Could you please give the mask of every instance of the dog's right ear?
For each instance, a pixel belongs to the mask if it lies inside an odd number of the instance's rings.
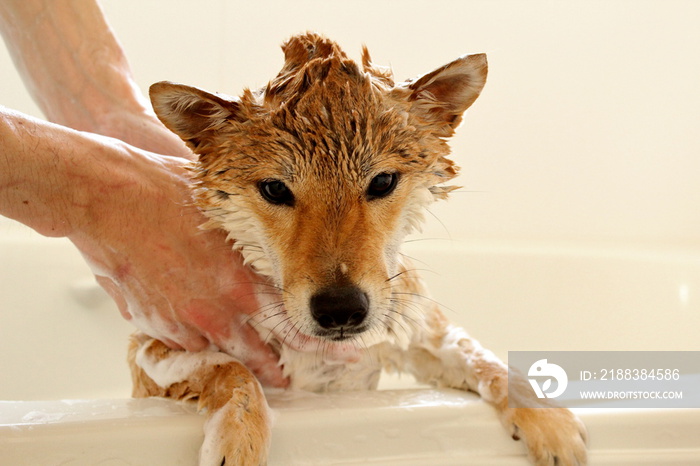
[[[190,86],[163,81],[153,84],[148,91],[155,113],[164,125],[179,136],[195,151],[204,144],[212,139],[217,131],[227,122],[232,120],[240,121],[242,116],[242,106],[239,101],[227,99]]]

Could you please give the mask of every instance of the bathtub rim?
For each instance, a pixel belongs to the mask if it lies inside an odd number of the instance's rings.
[[[326,464],[367,464],[371,458],[370,464],[409,464],[413,461],[430,461],[434,464],[526,464],[523,445],[508,438],[490,406],[471,393],[448,389],[408,389],[379,392],[352,392],[328,394],[269,394],[270,403],[276,413],[270,464],[324,464],[340,450],[338,438],[347,439],[354,447],[346,449],[344,458]],[[0,456],[26,454],[68,438],[70,446],[95,455],[94,445],[82,444],[80,434],[91,433],[85,440],[93,442],[103,434],[109,437],[103,450],[113,456],[115,447],[125,442],[143,446],[139,441],[154,433],[148,444],[153,451],[167,448],[171,457],[194,461],[202,436],[203,416],[198,415],[193,405],[162,399],[117,399],[113,400],[84,400],[0,402]],[[668,464],[692,464],[700,458],[700,447],[696,440],[700,430],[700,409],[639,409],[573,408],[592,433],[590,455],[592,464],[654,464],[662,459]],[[417,443],[426,436],[426,431],[435,434],[428,449]],[[78,456],[75,464],[88,464],[100,458],[82,459]],[[75,453],[58,451],[57,455],[65,458],[75,457]],[[413,451],[402,446],[402,439],[420,450]],[[300,452],[314,452],[304,460],[299,459]],[[413,433],[402,438],[398,428]],[[358,451],[357,444],[366,446],[366,451]],[[135,460],[126,464],[143,464]]]

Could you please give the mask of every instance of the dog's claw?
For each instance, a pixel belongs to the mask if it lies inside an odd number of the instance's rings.
[[[518,441],[520,440],[519,432],[519,428],[517,425],[513,425],[513,429],[512,438],[513,440]]]

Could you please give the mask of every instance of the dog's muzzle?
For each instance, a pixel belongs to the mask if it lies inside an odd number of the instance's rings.
[[[323,289],[311,297],[310,306],[312,316],[320,328],[319,335],[336,340],[343,340],[354,334],[360,333],[365,330],[365,323],[369,309],[369,299],[366,293],[356,286],[342,286]]]

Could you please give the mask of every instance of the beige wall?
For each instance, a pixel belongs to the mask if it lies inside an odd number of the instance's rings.
[[[296,31],[317,30],[340,42],[351,56],[358,57],[361,44],[367,44],[376,62],[391,65],[399,78],[413,77],[468,52],[488,52],[491,76],[484,92],[470,112],[453,143],[455,158],[464,169],[458,182],[466,188],[433,210],[445,226],[431,219],[426,235],[458,238],[655,242],[700,245],[700,2],[692,1],[443,1],[286,1],[104,0],[102,4],[129,57],[138,80],[144,89],[152,82],[167,78],[235,95],[243,86],[258,87],[275,74],[283,59],[278,44]],[[0,53],[0,104],[36,115],[4,49]]]

